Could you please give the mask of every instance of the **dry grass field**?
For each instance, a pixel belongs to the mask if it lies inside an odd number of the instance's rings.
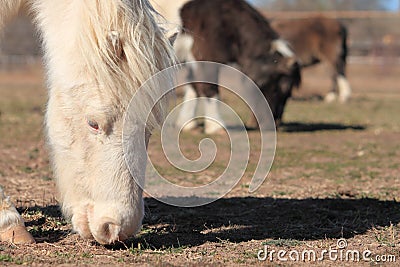
[[[336,250],[339,238],[346,238],[347,247],[341,251],[371,251],[370,261],[354,262],[343,257],[331,261],[326,254],[325,260],[312,263],[322,266],[372,266],[380,264],[378,256],[387,261],[395,258],[400,261],[400,65],[374,65],[357,63],[349,65],[349,76],[355,95],[348,104],[327,104],[319,99],[329,88],[329,80],[322,66],[305,71],[303,87],[295,93],[284,115],[284,124],[279,131],[276,155],[272,169],[266,181],[256,193],[248,194],[248,186],[257,158],[258,132],[249,132],[254,151],[251,155],[249,166],[241,182],[225,197],[211,204],[196,208],[176,208],[146,197],[146,214],[142,231],[138,236],[123,243],[105,247],[90,241],[84,241],[71,231],[71,224],[63,219],[57,206],[57,195],[43,135],[43,117],[46,99],[46,91],[41,67],[15,72],[0,73],[0,182],[25,218],[28,229],[37,240],[37,244],[27,246],[0,243],[0,265],[107,265],[172,266],[257,265],[276,266],[280,265],[309,266],[309,261],[278,261],[278,250],[298,252],[313,250],[319,257],[323,250]],[[225,151],[216,156],[222,162],[196,176],[183,174],[170,167],[164,160],[156,140],[151,140],[150,155],[157,160],[157,167],[169,178],[178,182],[204,183],[223,170]],[[182,135],[182,144],[188,143],[189,157],[196,157],[198,141],[207,136],[198,131]],[[256,254],[265,247],[276,251],[273,260],[259,261]],[[222,135],[213,138],[223,147],[227,139]],[[385,262],[383,266],[396,266],[396,263]]]

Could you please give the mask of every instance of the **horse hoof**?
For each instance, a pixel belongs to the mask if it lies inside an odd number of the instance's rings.
[[[207,135],[222,135],[226,134],[226,130],[223,128],[218,128],[216,129],[211,129],[213,130],[207,129],[203,132]]]
[[[349,93],[347,94],[345,94],[339,95],[339,102],[341,103],[345,103],[349,102],[350,98],[351,98],[351,94]]]
[[[182,127],[182,131],[185,132],[189,132],[195,129],[196,127],[197,129],[197,122],[194,120],[193,120],[189,122]]]
[[[214,120],[210,120],[206,119],[205,121],[204,130],[205,134],[210,135],[218,134],[222,134],[225,132],[225,128],[223,124],[221,123],[215,122]]]
[[[325,97],[325,99],[324,99],[326,103],[330,103],[334,102],[337,98],[337,95],[333,92],[328,93]]]
[[[35,243],[35,241],[33,237],[26,229],[23,225],[19,225],[12,227],[5,231],[0,233],[0,241],[11,242],[9,243],[18,244],[30,244]]]

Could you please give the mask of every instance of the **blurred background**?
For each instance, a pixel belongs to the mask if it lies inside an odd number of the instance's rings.
[[[347,72],[355,95],[369,91],[380,91],[380,87],[393,92],[399,91],[398,78],[400,71],[400,7],[399,0],[247,0],[263,13],[269,20],[305,18],[316,15],[320,15],[340,20],[347,27],[349,35],[348,42],[349,47],[348,68]],[[35,29],[30,20],[25,14],[21,14],[18,18],[8,25],[0,41],[0,71],[10,71],[24,69],[36,70],[41,69],[41,50]],[[330,85],[330,78],[326,68],[322,66],[317,66],[306,70],[303,75],[303,86],[297,95],[308,97],[318,95],[325,95]],[[386,84],[375,84],[384,76]],[[314,79],[308,79],[310,75]]]
[[[400,27],[398,27],[400,20],[399,0],[251,0],[250,2],[256,5],[269,19],[280,18],[301,18],[320,14],[329,17],[336,18],[343,22],[348,28],[349,34],[350,56],[362,56],[383,57],[387,60],[393,60],[394,55],[399,55],[400,50]]]
[[[249,0],[249,2],[257,7],[268,19],[285,18],[302,18],[314,15],[322,15],[339,19],[347,26],[349,31],[350,63],[355,60],[363,60],[359,57],[369,57],[368,60],[374,63],[383,65],[397,62],[400,51],[400,15],[399,0]],[[13,68],[32,64],[40,58],[40,50],[34,28],[26,15],[23,14],[13,21],[6,29],[3,36],[0,40],[0,68]]]

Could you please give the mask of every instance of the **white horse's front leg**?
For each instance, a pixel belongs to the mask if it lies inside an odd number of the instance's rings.
[[[339,101],[343,103],[347,102],[351,97],[352,90],[350,85],[349,82],[345,76],[341,75],[340,74],[337,78],[338,89],[339,93]]]
[[[35,242],[33,238],[30,234],[25,228],[23,219],[9,199],[9,197],[6,197],[3,191],[0,186],[0,241],[6,241],[14,243],[33,243]],[[6,21],[12,17],[17,14],[23,1],[21,0],[2,0],[0,3],[0,32],[6,22]]]
[[[197,105],[197,94],[192,85],[185,85],[184,87],[185,91],[185,95],[183,101],[176,123],[177,128],[178,127],[182,127],[183,132],[184,131],[189,131],[197,127],[197,123],[194,119]]]
[[[4,193],[0,186],[0,241],[5,241],[10,242],[15,244],[28,243],[35,243],[35,241],[30,233],[26,230],[23,219],[9,199]]]

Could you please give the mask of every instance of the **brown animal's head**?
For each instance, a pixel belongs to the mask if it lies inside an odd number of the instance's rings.
[[[287,100],[291,95],[293,88],[299,86],[301,82],[300,66],[293,52],[286,42],[280,39],[273,40],[270,46],[270,50],[262,56],[256,59],[252,65],[251,76],[263,93],[269,104],[277,125],[279,125],[282,118],[283,111]]]

